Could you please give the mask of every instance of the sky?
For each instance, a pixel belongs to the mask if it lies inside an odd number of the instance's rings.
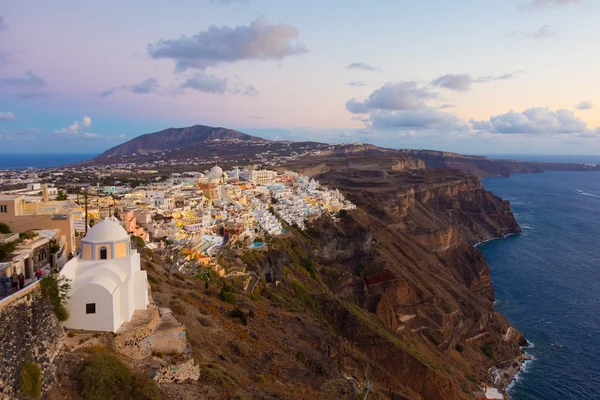
[[[370,0],[167,0],[89,1],[3,0],[0,6],[0,153],[97,153],[143,134],[168,128],[196,125],[221,126],[276,140],[310,140],[328,142],[364,142],[392,148],[425,148],[473,154],[600,154],[600,38],[600,0]]]

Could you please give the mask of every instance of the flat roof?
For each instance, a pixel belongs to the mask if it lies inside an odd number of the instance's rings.
[[[22,195],[0,195],[0,201],[13,200],[23,198],[25,197]]]

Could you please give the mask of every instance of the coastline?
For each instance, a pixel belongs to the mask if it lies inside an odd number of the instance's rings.
[[[510,398],[509,393],[510,391],[518,381],[520,375],[535,358],[531,355],[527,354],[524,349],[527,347],[521,347],[522,354],[519,357],[503,361],[496,364],[487,370],[491,378],[490,383],[505,395],[505,397]]]
[[[490,379],[489,383],[495,387],[504,395],[506,399],[510,399],[509,391],[510,391],[518,381],[521,374],[535,358],[524,350],[533,346],[534,345],[525,339],[527,345],[521,347],[521,355],[515,358],[499,362],[488,369],[488,372]],[[482,245],[488,242],[505,239],[510,236],[519,234],[522,232],[516,232],[483,240],[474,244],[473,247],[477,248]]]
[[[499,237],[494,237],[487,239],[481,241],[474,244],[473,247],[477,248],[478,247],[483,244],[496,240],[500,240],[505,239],[510,236],[521,234],[521,232],[516,232],[512,233],[509,233],[503,236]]]

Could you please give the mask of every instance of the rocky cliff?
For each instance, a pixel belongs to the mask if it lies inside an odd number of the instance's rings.
[[[383,398],[432,399],[469,399],[476,383],[487,380],[487,369],[497,361],[520,355],[519,343],[524,340],[493,307],[494,294],[484,256],[472,245],[480,240],[521,232],[507,202],[484,190],[477,178],[444,171],[413,170],[407,171],[382,170],[378,175],[368,168],[361,170],[356,163],[350,168],[332,162],[317,178],[341,189],[360,208],[336,221],[325,217],[313,222],[306,232],[297,231],[291,238],[275,240],[266,251],[254,251],[242,258],[248,267],[261,275],[268,285],[263,292],[272,303],[289,306],[287,296],[301,296],[303,302],[310,301],[309,314],[315,319],[311,329],[325,329],[359,353],[369,367],[361,378],[371,380],[376,393]],[[340,361],[329,373],[329,378],[346,375],[358,378],[357,370]],[[233,255],[224,259],[234,263]]]
[[[427,150],[402,150],[401,153],[423,160],[427,168],[446,168],[455,169],[465,173],[480,177],[499,176],[508,176],[515,173],[540,173],[546,171],[587,171],[600,170],[600,166],[596,165],[592,165],[569,163],[529,162],[521,162],[516,160],[492,159],[488,157],[464,155],[446,152]]]

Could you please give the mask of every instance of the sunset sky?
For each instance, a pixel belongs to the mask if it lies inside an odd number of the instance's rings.
[[[467,153],[490,154],[501,153],[600,154],[600,23],[600,0],[432,0],[414,1],[392,0],[174,0],[82,1],[4,0],[0,9],[0,152],[99,152],[144,133],[197,124],[226,127],[271,139],[311,140],[333,142],[367,142],[388,147],[429,148]]]

